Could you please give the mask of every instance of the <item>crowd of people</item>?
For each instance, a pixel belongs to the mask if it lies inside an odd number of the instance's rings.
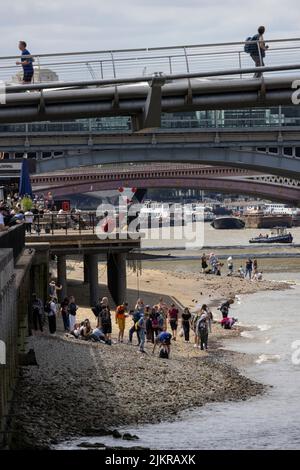
[[[227,276],[235,276],[251,280],[255,280],[260,281],[263,277],[263,271],[258,269],[258,262],[256,258],[252,259],[248,258],[245,263],[245,268],[241,265],[235,273],[233,260],[230,255],[227,259]],[[224,263],[220,261],[215,253],[211,253],[207,256],[204,252],[201,257],[201,261],[202,273],[207,274],[212,274],[216,275],[221,276]]]
[[[125,343],[132,345],[135,336],[137,341],[137,345],[141,353],[146,353],[145,344],[149,343],[153,345],[153,354],[159,345],[159,356],[165,358],[169,357],[171,341],[177,342],[178,334],[186,343],[190,342],[192,333],[194,337],[194,347],[203,350],[208,350],[208,337],[212,330],[213,315],[210,308],[204,303],[194,314],[187,308],[180,309],[175,303],[167,304],[162,297],[154,306],[145,305],[143,299],[139,298],[132,310],[126,301],[115,308],[114,318],[107,297],[102,297],[92,309],[96,324],[94,329],[91,324],[91,320],[87,318],[79,322],[77,318],[78,307],[73,296],[63,298],[61,302],[57,302],[62,287],[52,280],[49,285],[49,297],[45,306],[35,293],[32,297],[32,326],[35,331],[43,332],[46,318],[47,320],[49,333],[55,336],[57,329],[57,317],[61,318],[65,334],[78,339],[112,345],[112,322],[115,321],[118,332],[117,343]],[[221,326],[225,328],[231,328],[237,320],[229,317],[229,310],[234,300],[230,299],[221,305],[220,309],[222,314]],[[128,321],[128,339],[124,338]]]

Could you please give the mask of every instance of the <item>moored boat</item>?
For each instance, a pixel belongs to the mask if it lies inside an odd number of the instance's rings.
[[[246,226],[244,221],[237,217],[227,216],[223,216],[225,217],[217,217],[211,222],[211,226],[215,228],[216,229],[242,229]]]
[[[284,227],[276,227],[274,232],[273,230],[270,235],[263,235],[261,234],[257,237],[253,238],[249,240],[249,243],[292,243],[293,241],[293,237],[291,233],[287,233],[286,228]]]

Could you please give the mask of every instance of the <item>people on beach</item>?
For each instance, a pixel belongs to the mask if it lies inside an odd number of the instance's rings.
[[[145,308],[145,313],[144,313],[146,321],[146,338],[147,342],[154,342],[154,332],[152,328],[152,324],[151,315],[152,310],[150,305],[146,305]]]
[[[225,317],[227,318],[223,318],[220,323],[221,323],[221,326],[225,329],[232,329],[233,325],[239,320],[237,318],[229,317]]]
[[[111,337],[112,329],[111,314],[109,306],[108,307],[108,303],[107,306],[103,306],[100,313],[98,318],[99,322],[99,326],[98,326],[102,331],[105,336],[105,340],[107,344],[111,345]]]
[[[231,306],[234,302],[234,300],[235,299],[231,298],[223,302],[219,308],[220,312],[221,310],[222,316],[223,318],[227,318],[229,314],[229,310]]]
[[[58,298],[58,296],[57,292],[62,290],[62,286],[60,285],[56,285],[56,282],[53,280],[52,280],[49,285],[49,293],[50,297],[57,300]]]
[[[238,270],[239,276],[241,278],[245,278],[245,272],[243,267],[242,264]]]
[[[207,261],[207,257],[205,253],[204,252],[201,258],[201,263],[202,273],[205,273],[208,267]]]
[[[118,324],[119,331],[118,338],[118,342],[123,343],[124,339],[124,335],[126,318],[128,306],[128,302],[124,302],[124,303],[118,306],[117,306],[115,314],[115,319],[117,326]]]
[[[226,275],[231,276],[233,275],[234,268],[233,261],[233,260],[231,256],[229,258],[228,256],[227,262],[228,270],[228,274]]]
[[[169,321],[172,332],[174,342],[175,341],[176,341],[177,330],[178,324],[178,318],[179,312],[174,303],[172,303],[168,313]]]
[[[78,307],[76,304],[74,296],[71,296],[69,299],[68,311],[69,315],[69,328],[72,332],[76,323],[76,316],[78,308]]]
[[[253,267],[253,263],[251,259],[252,258],[248,258],[246,262],[245,271],[245,279],[246,279],[248,275],[250,280],[251,280],[252,276]]]
[[[209,331],[208,326],[208,313],[207,309],[208,309],[206,304],[204,304],[201,309],[201,314],[198,323],[198,332],[199,332],[198,336],[200,340],[200,345],[199,345],[201,350],[207,350],[208,348],[208,335]]]
[[[69,332],[70,330],[69,311],[69,298],[67,297],[65,297],[61,303],[61,314],[63,322],[65,332]]]
[[[22,80],[23,84],[30,84],[32,81],[34,74],[34,70],[33,65],[34,59],[31,55],[27,48],[27,43],[24,41],[19,41],[19,43],[18,47],[21,52],[21,60],[16,62],[16,65],[21,65],[23,69],[23,76]]]
[[[206,310],[207,314],[207,318],[208,328],[209,333],[212,333],[212,326],[213,318],[213,314],[209,307],[207,306]]]
[[[138,323],[142,315],[144,315],[144,308],[142,308],[142,304],[141,302],[137,302],[135,310],[130,310],[130,314],[132,318],[133,324],[129,330],[129,338],[128,343],[132,345],[133,337],[134,333],[136,333],[138,341],[138,345],[140,345],[139,327]]]
[[[145,353],[145,348],[146,330],[146,324],[147,320],[144,314],[145,313],[142,313],[138,322],[139,339],[140,341],[139,345],[139,349],[141,353]]]
[[[100,323],[100,319],[101,313],[103,309],[107,308],[110,310],[108,299],[107,297],[104,297],[99,299],[95,307],[92,308],[92,310],[97,320],[97,327],[99,327]]]
[[[32,297],[32,315],[33,327],[35,331],[41,330],[39,331],[43,332],[43,319],[44,311],[43,304],[40,298],[38,298],[37,294],[33,292]]]
[[[50,297],[48,302],[46,303],[45,310],[46,314],[47,312],[48,319],[49,331],[51,335],[55,335],[56,333],[56,322],[57,310],[57,306],[56,299]]]
[[[165,331],[162,331],[156,338],[154,344],[152,353],[154,354],[156,348],[159,344],[160,350],[168,354],[165,357],[165,358],[169,358],[170,354],[171,341],[172,335],[169,333]],[[160,355],[160,357],[164,357],[165,356]]]
[[[182,327],[184,335],[184,339],[186,343],[188,343],[190,339],[190,324],[192,316],[190,310],[186,307],[183,312],[181,317]]]

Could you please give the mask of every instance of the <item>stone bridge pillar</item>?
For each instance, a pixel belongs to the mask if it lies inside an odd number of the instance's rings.
[[[107,282],[109,290],[114,301],[116,305],[123,303],[126,299],[127,292],[126,269],[126,253],[108,253],[107,258]]]
[[[99,289],[98,274],[98,254],[87,254],[86,257],[87,269],[87,273],[89,281],[90,301],[90,305],[93,306],[96,304],[99,298],[100,293]]]

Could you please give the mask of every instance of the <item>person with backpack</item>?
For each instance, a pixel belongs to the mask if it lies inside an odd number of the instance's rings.
[[[118,340],[119,343],[123,343],[124,337],[125,326],[127,309],[128,309],[128,304],[129,303],[125,302],[124,303],[116,307],[115,317],[116,325],[117,323],[119,329]]]
[[[46,303],[45,308],[45,312],[47,313],[48,319],[49,331],[51,335],[55,335],[56,333],[56,322],[57,308],[56,299],[54,298],[50,298],[48,302]]]
[[[72,332],[76,323],[76,315],[78,308],[75,302],[75,300],[74,296],[71,296],[70,299],[69,306],[68,304],[69,322],[69,326],[70,332]]]
[[[265,66],[264,59],[266,54],[266,50],[270,47],[265,44],[264,38],[265,28],[263,25],[258,28],[258,33],[252,37],[248,37],[246,40],[245,49],[244,47],[245,52],[249,54],[254,62],[256,67],[260,67]],[[258,72],[254,74],[254,78],[258,78],[262,76],[262,72]]]
[[[42,333],[43,331],[43,312],[44,314],[43,304],[41,300],[37,297],[37,294],[33,293],[32,296],[32,316],[33,326],[35,331],[38,331],[38,328]]]
[[[67,297],[65,297],[63,301],[61,303],[61,314],[64,326],[64,330],[65,332],[69,332],[70,330],[69,311],[69,298]]]
[[[135,333],[137,334],[138,344],[139,346],[140,344],[139,328],[138,323],[140,319],[143,314],[143,311],[141,310],[134,310],[130,312],[131,317],[132,315],[133,324],[131,328],[129,330],[129,338],[128,343],[132,345],[133,335]]]
[[[111,345],[111,338],[112,328],[111,315],[109,307],[107,306],[108,307],[103,307],[100,313],[99,318],[99,330],[100,328],[105,336],[105,338],[106,344]]]
[[[171,307],[168,312],[170,326],[172,331],[173,336],[173,340],[176,341],[177,330],[178,324],[178,316],[179,312],[174,303],[173,304],[172,302]]]
[[[165,331],[163,331],[156,337],[153,348],[152,354],[154,354],[155,350],[158,345],[160,346],[160,357],[163,358],[169,358],[170,354],[170,350],[171,344],[172,335],[169,333]],[[161,353],[162,351],[163,353],[162,355]],[[167,353],[168,354],[163,354],[165,353]]]
[[[100,298],[97,304],[92,309],[93,312],[97,320],[97,327],[99,327],[100,321],[100,316],[102,309],[107,308],[110,310],[108,299],[107,297],[102,297],[104,298]]]

